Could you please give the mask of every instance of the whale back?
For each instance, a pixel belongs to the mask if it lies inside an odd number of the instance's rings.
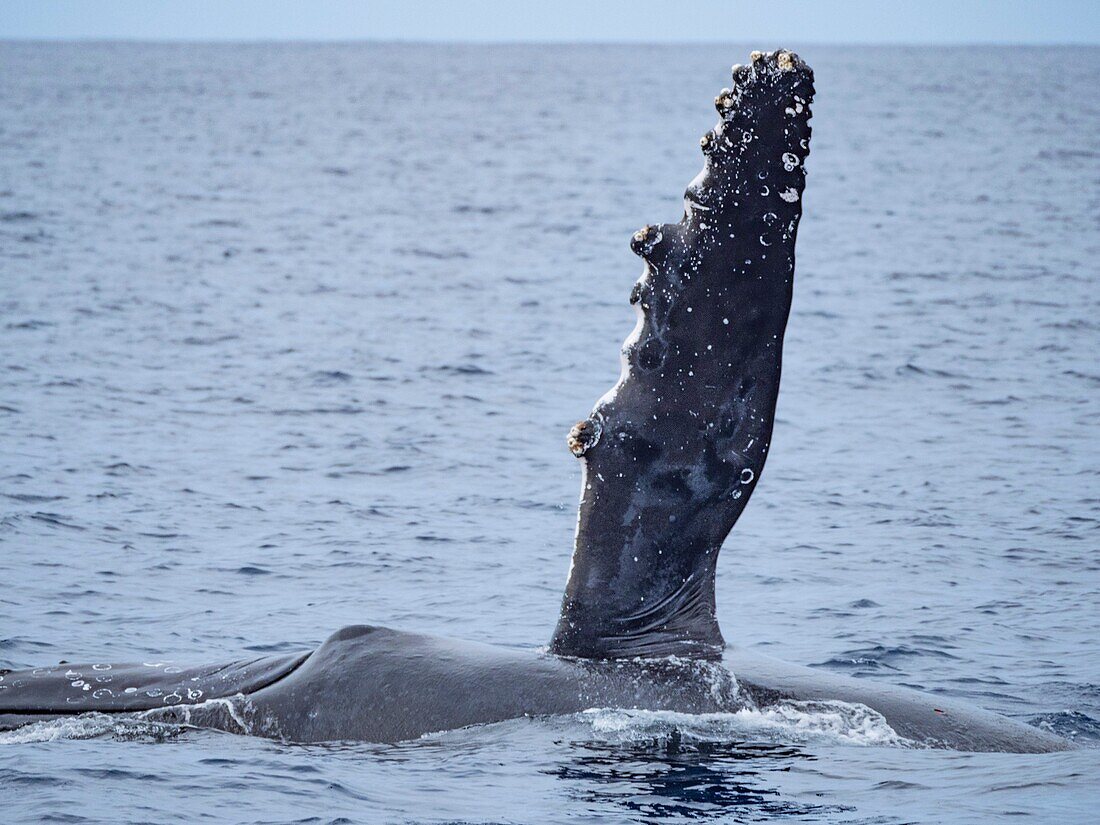
[[[309,654],[296,653],[263,657],[224,664],[180,668],[167,660],[124,664],[93,663],[77,664],[63,663],[55,667],[0,671],[0,729],[19,727],[31,717],[78,714],[87,711],[110,712],[136,712],[182,704],[190,704],[257,691],[291,674]]]
[[[715,617],[714,576],[719,549],[757,486],[769,447],[779,386],[783,336],[791,302],[795,245],[809,144],[813,73],[795,54],[753,52],[751,65],[733,67],[734,89],[724,89],[715,100],[722,121],[701,139],[706,166],[685,192],[685,214],[679,223],[645,227],[633,236],[632,248],[646,263],[631,296],[639,322],[624,346],[621,380],[570,433],[569,446],[585,465],[572,566],[551,651],[564,655],[599,658],[677,655],[714,658],[725,646]]]

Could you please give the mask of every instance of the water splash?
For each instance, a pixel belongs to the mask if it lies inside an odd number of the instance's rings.
[[[144,739],[159,741],[174,737],[189,729],[216,730],[245,735],[253,734],[270,738],[281,738],[274,721],[257,713],[250,699],[241,693],[231,697],[218,698],[191,705],[177,705],[135,713],[105,713],[95,712],[35,722],[11,731],[0,732],[0,745],[87,739],[110,737],[129,740]]]
[[[100,713],[89,713],[81,715],[35,722],[20,728],[0,733],[0,745],[15,745],[52,742],[62,740],[84,740],[108,737],[130,741],[149,741],[160,742],[177,736],[184,730],[183,726],[146,719],[138,715],[124,715]]]
[[[914,747],[919,745],[895,733],[881,714],[862,704],[833,701],[785,701],[763,709],[747,707],[732,713],[689,714],[673,712],[601,708],[587,710],[577,716],[588,724],[595,735],[619,742],[633,742],[672,739],[696,743],[711,743],[750,739],[764,739],[771,742],[837,744],[863,746]]]

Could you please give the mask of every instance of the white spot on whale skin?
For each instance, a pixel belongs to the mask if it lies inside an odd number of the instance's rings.
[[[741,484],[748,484],[754,479],[755,475],[753,470],[749,468],[746,468],[742,470],[740,478]]]
[[[782,160],[785,171],[789,172],[794,170],[801,163],[798,157],[792,153],[787,152],[782,155]]]
[[[790,203],[796,202],[799,198],[799,196],[796,190],[792,188],[788,188],[787,190],[779,193],[779,197],[783,200]]]

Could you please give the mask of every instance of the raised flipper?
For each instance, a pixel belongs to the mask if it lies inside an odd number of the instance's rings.
[[[572,568],[551,650],[559,654],[594,658],[677,655],[717,658],[724,644],[715,616],[714,581],[718,551],[756,486],[768,451],[779,385],[782,342],[791,301],[795,244],[809,143],[813,73],[795,54],[753,52],[751,65],[733,67],[734,89],[724,89],[715,100],[722,121],[701,139],[706,166],[685,193],[685,214],[679,223],[644,227],[633,236],[632,249],[645,260],[645,268],[630,297],[639,315],[637,328],[624,345],[620,381],[570,433],[569,446],[585,467]]]
[[[224,664],[184,668],[164,660],[130,664],[62,664],[56,667],[0,672],[0,730],[10,729],[47,717],[88,712],[136,712],[180,704],[194,704],[212,699],[254,692],[270,685],[290,674],[309,656],[308,652],[265,657]]]

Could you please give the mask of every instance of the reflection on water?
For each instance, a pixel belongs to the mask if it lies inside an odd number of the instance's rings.
[[[762,771],[786,770],[794,761],[812,761],[816,757],[792,746],[763,743],[686,743],[676,730],[667,736],[648,743],[608,744],[589,742],[572,742],[576,757],[553,771],[556,777],[576,784],[571,792],[578,800],[603,807],[609,803],[639,815],[642,822],[651,817],[665,821],[722,818],[726,821],[758,820],[763,817],[790,818],[841,811],[841,807],[785,801],[778,790],[770,786]]]

